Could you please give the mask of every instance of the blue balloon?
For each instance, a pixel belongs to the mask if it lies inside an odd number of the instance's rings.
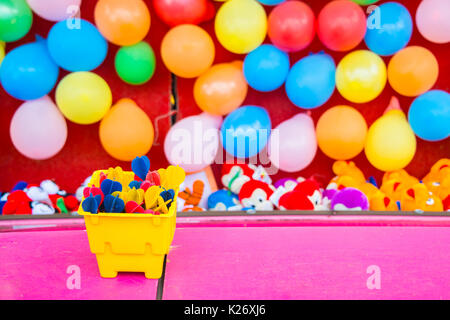
[[[258,0],[261,4],[271,6],[277,5],[286,1],[287,0]]]
[[[107,42],[94,25],[85,20],[81,19],[79,26],[72,26],[67,20],[56,23],[51,29],[48,36],[48,47],[50,54],[56,63],[62,68],[72,72],[81,71],[90,71],[98,67],[106,58],[108,47]]]
[[[288,75],[285,86],[287,95],[291,102],[297,106],[306,109],[311,109],[316,108],[324,104],[333,94],[335,87],[335,80],[336,66],[334,60],[330,55],[323,53],[319,53],[310,55],[298,61],[291,69]]]
[[[280,87],[285,81],[288,74],[290,65],[288,54],[284,52],[272,45],[264,44],[259,47],[248,54],[244,60],[243,67],[243,72],[249,86],[256,90],[264,92],[272,91]]]
[[[429,141],[437,141],[445,139],[450,136],[450,94],[442,90],[431,90],[416,98],[411,105],[408,114],[408,119],[411,126],[416,135],[422,139]]]
[[[266,146],[271,132],[271,121],[268,113],[264,108],[256,106],[242,106],[229,114],[224,121],[221,128],[221,138],[222,144],[228,153],[238,158],[248,158],[256,155]]]
[[[49,54],[45,40],[41,37],[37,36],[35,42],[22,45],[12,50],[7,54],[2,63],[0,69],[0,80],[3,87],[7,93],[16,98],[22,100],[31,100],[40,98],[48,94],[54,87],[58,78],[59,72],[59,68],[54,62]]]
[[[401,4],[396,2],[387,2],[377,7],[368,18],[367,28],[365,38],[365,43],[370,50],[380,55],[385,56],[393,55],[407,45],[411,38],[413,30],[413,23],[412,18],[407,8]]]

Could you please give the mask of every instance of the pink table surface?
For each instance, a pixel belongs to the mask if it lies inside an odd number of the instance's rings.
[[[450,299],[450,229],[446,227],[339,227],[277,227],[247,228],[243,227],[181,228],[176,231],[172,250],[168,257],[163,299]],[[367,272],[367,268],[374,265],[380,268],[380,289],[369,289],[366,283],[373,271]]]
[[[104,279],[100,277],[95,256],[90,251],[87,236],[85,230],[66,230],[62,231],[36,231],[0,233],[0,299],[151,299],[155,299],[158,280],[148,280],[141,274],[127,273],[113,279]],[[80,271],[80,289],[69,289],[66,284],[69,277],[74,274],[72,270],[67,274],[68,267],[73,265],[78,266]]]
[[[243,217],[187,217],[178,219],[174,241],[167,261],[163,299],[450,299],[450,226],[448,217],[406,217],[296,216],[247,216]],[[0,262],[0,299],[156,299],[157,280],[146,280],[143,274],[120,274],[116,279],[103,279],[99,276],[95,257],[90,251],[82,220],[47,220],[27,222],[0,221]],[[81,289],[69,290],[66,285],[69,265],[79,265],[81,273]],[[367,273],[367,268],[374,265],[380,269],[380,289],[368,289],[366,282],[371,275]]]

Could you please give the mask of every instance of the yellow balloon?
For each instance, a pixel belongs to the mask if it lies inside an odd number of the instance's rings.
[[[255,49],[264,41],[267,30],[267,17],[263,6],[258,2],[254,0],[229,0],[224,3],[218,11],[215,20],[215,32],[219,42],[228,50],[234,53],[241,54],[247,53]]]
[[[65,117],[71,121],[80,124],[91,124],[99,121],[103,118],[110,108],[112,103],[112,94],[109,86],[105,80],[95,73],[89,72],[73,72],[64,77],[57,86],[55,96],[57,105]]]
[[[387,79],[387,75],[386,66],[383,60],[376,54],[367,50],[357,50],[346,55],[340,62],[336,70],[336,86],[341,95],[348,100],[355,103],[363,103],[368,102],[378,97],[385,87]]]
[[[367,158],[372,165],[378,169],[384,171],[393,171],[402,169],[408,165],[414,157],[416,150],[416,139],[414,133],[409,124],[403,111],[399,108],[397,99],[393,98],[390,108],[387,112],[373,123],[369,129],[365,147],[365,153]],[[392,105],[396,106],[393,109]]]
[[[0,41],[0,66],[1,64],[3,59],[5,55],[5,43],[2,41]]]

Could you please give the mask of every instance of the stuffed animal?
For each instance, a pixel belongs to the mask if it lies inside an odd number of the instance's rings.
[[[297,185],[299,183],[296,179],[290,178],[284,178],[279,180],[278,180],[274,183],[274,187],[278,189],[279,187],[283,187],[286,191],[286,192],[294,190],[294,189]]]
[[[431,169],[429,173],[424,177],[423,181],[424,183],[432,193],[436,195],[443,201],[450,195],[450,159],[441,159],[434,164]]]
[[[243,184],[244,185],[240,188],[239,197],[241,203],[244,208],[252,208],[257,211],[264,210],[273,210],[274,206],[270,199],[274,191],[269,184],[256,180],[250,180]]]
[[[430,192],[424,183],[417,183],[403,191],[401,197],[401,210],[403,211],[436,212],[444,210],[442,200],[437,196]]]
[[[357,185],[365,182],[366,180],[364,175],[360,169],[356,166],[354,162],[350,161],[345,161],[339,160],[334,162],[332,167],[333,173],[337,176],[330,181],[336,183],[337,185],[342,184],[346,185],[343,183]],[[343,181],[339,182],[343,177],[347,177]]]
[[[323,190],[322,195],[322,206],[324,209],[325,210],[330,210],[331,208],[331,202],[333,198],[338,192],[338,190],[330,188],[331,189],[327,189]]]
[[[31,200],[23,190],[17,190],[10,193],[7,197],[6,202],[3,206],[2,215],[22,214],[31,214],[32,210],[30,204]]]
[[[300,192],[304,194],[311,202],[314,208],[319,209],[323,209],[322,206],[322,193],[320,189],[320,185],[315,181],[310,179],[308,179],[301,182],[294,188],[294,191]]]
[[[182,199],[186,200],[185,201],[184,207],[182,211],[184,212],[191,211],[204,211],[204,208],[199,208],[199,204],[202,198],[204,190],[204,182],[200,180],[196,180],[193,184],[193,188],[192,193],[188,187],[184,191],[180,192],[178,196]]]
[[[253,175],[255,172],[255,167],[244,164],[224,164],[222,167],[222,176],[221,181],[225,188],[236,194],[239,194],[240,190],[245,183],[251,180]]]
[[[358,211],[364,211],[369,209],[369,202],[365,194],[361,191],[357,189],[353,188],[344,188],[337,193],[333,198],[331,202],[331,210]]]
[[[242,205],[241,207],[238,196],[227,190],[223,189],[210,194],[208,198],[208,209],[215,211],[237,211],[242,209]]]
[[[394,201],[400,201],[403,193],[407,189],[420,182],[418,179],[410,175],[403,169],[391,172],[386,172],[383,177],[382,184],[380,190],[387,196]]]
[[[444,211],[450,211],[450,195],[448,196],[442,201],[443,203],[443,207]]]
[[[378,190],[378,191],[370,196],[369,201],[369,205],[371,210],[376,211],[398,211],[399,207],[396,201],[393,200],[387,196],[382,192]]]
[[[290,192],[288,192],[281,197],[279,201],[279,208],[282,210],[314,210],[314,205],[311,201],[304,193],[305,192],[299,191],[294,190]]]

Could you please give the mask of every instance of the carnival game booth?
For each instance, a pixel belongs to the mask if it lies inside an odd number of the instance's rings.
[[[88,0],[12,0],[0,2],[0,193],[0,299],[449,299],[449,272],[450,140],[450,106],[448,68],[450,7],[447,0],[382,1],[356,0],[317,1],[229,0],[224,2],[205,0],[150,1]]]

